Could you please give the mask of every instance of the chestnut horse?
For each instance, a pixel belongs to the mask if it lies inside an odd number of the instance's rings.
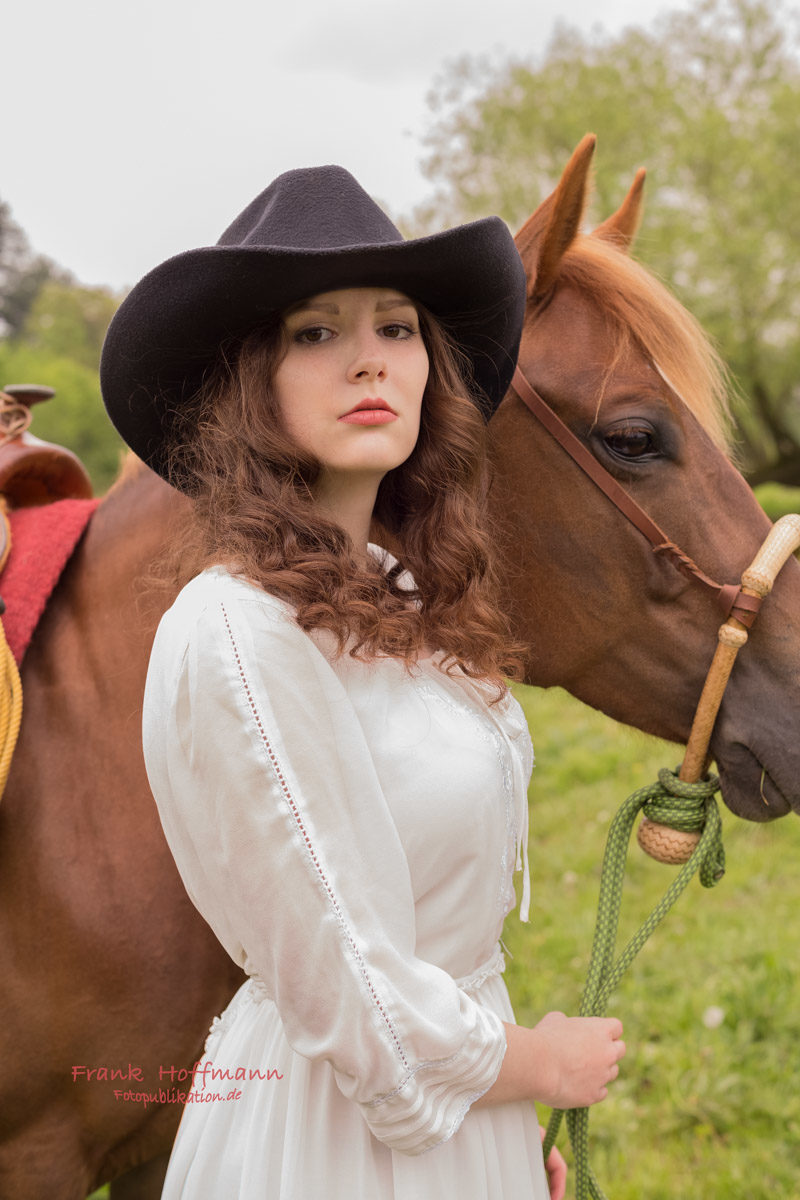
[[[147,605],[143,571],[158,556],[185,501],[133,459],[104,500],[54,596],[24,661],[25,718],[0,817],[0,939],[6,995],[0,1115],[0,1197],[18,1200],[79,1200],[108,1178],[115,1197],[157,1198],[164,1164],[180,1114],[178,1075],[198,1058],[207,1027],[240,983],[240,976],[184,894],[163,838],[145,777],[140,744],[141,703],[149,646],[166,593]],[[682,548],[720,582],[737,581],[770,525],[724,451],[716,367],[703,337],[685,312],[626,252],[638,219],[641,177],[618,212],[589,237],[579,233],[593,140],[583,140],[558,186],[517,236],[531,288],[520,362],[528,378],[592,451]],[[670,739],[685,740],[721,619],[708,593],[675,571],[603,497],[511,392],[490,424],[493,479],[491,502],[505,548],[506,599],[519,635],[530,644],[526,681],[545,686],[559,684],[617,719]],[[800,638],[788,615],[800,607],[800,569],[794,561],[786,567],[741,656],[722,710],[713,745],[728,805],[743,817],[763,821],[800,807],[800,710],[796,686]]]

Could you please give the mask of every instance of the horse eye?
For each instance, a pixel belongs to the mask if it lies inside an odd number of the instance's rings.
[[[611,452],[626,459],[633,459],[653,455],[658,451],[655,442],[651,429],[630,427],[609,432],[604,437],[604,443]]]

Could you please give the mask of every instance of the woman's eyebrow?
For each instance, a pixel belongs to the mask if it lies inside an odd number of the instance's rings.
[[[385,311],[392,308],[405,307],[416,309],[414,303],[408,298],[397,296],[376,303],[375,311]]]
[[[338,307],[335,303],[327,302],[302,301],[288,308],[286,315],[292,315],[297,312],[314,311],[326,312],[338,315],[339,311]]]
[[[318,301],[301,301],[287,309],[286,315],[290,316],[300,312],[322,312],[339,315],[340,309],[334,302]],[[397,308],[417,308],[410,299],[398,295],[375,302],[375,312],[382,312]]]

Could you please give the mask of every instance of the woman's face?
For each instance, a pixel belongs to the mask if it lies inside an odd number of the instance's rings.
[[[350,288],[321,293],[292,307],[282,315],[289,347],[277,370],[272,387],[286,430],[301,448],[313,454],[322,464],[324,475],[340,484],[355,481],[375,483],[409,457],[418,438],[422,400],[428,376],[428,355],[421,335],[417,310],[409,298],[390,288]]]

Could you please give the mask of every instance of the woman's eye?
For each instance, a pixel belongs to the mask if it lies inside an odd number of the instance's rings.
[[[294,339],[302,344],[315,345],[329,340],[333,335],[332,331],[325,327],[316,326],[299,330]]]
[[[392,323],[381,327],[381,331],[383,335],[391,340],[403,340],[413,336],[416,332],[411,326],[400,323]]]
[[[645,428],[630,427],[607,433],[604,437],[604,442],[607,448],[615,454],[624,458],[631,459],[639,458],[655,454],[657,449],[652,431]]]

